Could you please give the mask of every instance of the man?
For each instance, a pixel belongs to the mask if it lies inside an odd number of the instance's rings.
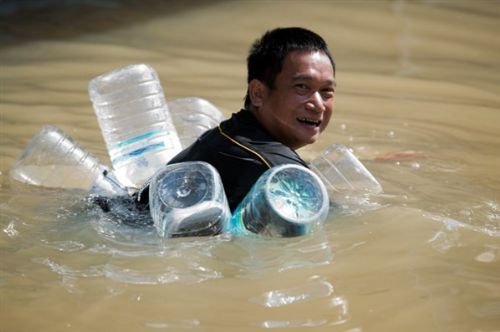
[[[261,175],[268,169],[274,166],[284,164],[297,164],[307,167],[306,163],[296,154],[296,149],[315,142],[320,134],[327,126],[333,111],[336,84],[335,79],[335,64],[324,40],[318,35],[306,29],[293,27],[275,29],[267,32],[253,44],[247,59],[248,69],[248,86],[244,108],[217,127],[204,133],[199,139],[172,159],[168,164],[190,161],[205,161],[215,167],[220,174],[231,211],[235,209]],[[141,190],[137,198],[140,204],[148,202],[148,190]]]

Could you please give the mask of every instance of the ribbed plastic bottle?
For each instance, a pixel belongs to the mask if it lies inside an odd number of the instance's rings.
[[[354,155],[347,147],[341,144],[332,144],[311,162],[310,167],[323,181],[328,192],[331,200],[340,203],[348,199],[355,199],[361,195],[368,194],[380,194],[383,190],[381,185],[376,179]]]
[[[159,169],[181,150],[181,144],[171,118],[158,75],[151,66],[144,64],[136,64],[117,69],[93,79],[89,82],[89,93],[108,151],[115,174],[120,182],[130,188],[138,188]]]
[[[254,233],[272,237],[291,237],[305,235],[323,224],[328,214],[329,202],[327,191],[318,176],[305,167],[289,164],[274,167],[264,172],[233,213],[230,225],[229,232],[236,235],[245,235]]]
[[[168,103],[168,109],[171,115],[178,134],[183,148],[187,147],[206,131],[216,126],[225,119],[223,113],[214,105],[205,99],[197,97],[188,97],[166,102]]]
[[[53,188],[81,189],[87,192],[93,192],[105,195],[119,195],[126,194],[107,169],[98,159],[87,151],[59,128],[51,125],[45,125],[40,130],[31,140],[25,149],[16,161],[10,171],[11,178],[28,184]]]
[[[183,162],[166,166],[156,173],[150,181],[149,194],[150,212],[159,235],[163,237],[198,236],[215,235],[227,229],[231,214],[221,179],[216,169],[206,162]]]

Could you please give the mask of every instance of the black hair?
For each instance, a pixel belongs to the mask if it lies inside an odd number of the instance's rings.
[[[268,88],[273,89],[276,77],[281,72],[284,60],[289,53],[293,51],[300,50],[313,52],[314,51],[320,51],[326,54],[331,62],[334,71],[335,73],[335,63],[326,43],[321,36],[309,30],[298,27],[290,27],[286,28],[278,28],[266,32],[261,38],[256,40],[251,47],[247,59],[247,67],[248,71],[247,84],[255,78],[267,85]],[[248,109],[252,104],[247,91],[245,98],[245,108]]]

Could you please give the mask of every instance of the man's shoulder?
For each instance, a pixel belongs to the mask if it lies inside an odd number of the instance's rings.
[[[185,148],[168,163],[174,163],[186,161],[192,161],[201,160],[205,161],[205,157],[211,153],[215,147],[220,146],[220,140],[218,132],[218,128],[213,128],[208,130],[204,133],[195,141],[189,146]]]
[[[228,119],[220,123],[218,126],[207,131],[203,134],[190,146],[177,155],[171,162],[176,162],[200,160],[218,164],[224,160],[225,163],[233,164],[234,160],[245,161],[251,164],[263,162],[269,166],[275,166],[289,163],[307,166],[305,162],[299,157],[295,151],[270,136],[250,112],[245,110],[241,110],[235,113]]]
[[[273,138],[261,125],[250,111],[243,110],[233,115],[228,121],[221,124],[222,130],[227,131],[229,137],[236,141],[235,144],[240,143],[245,147],[255,152],[266,160],[270,166],[275,166],[283,164],[297,164],[308,167],[307,165],[294,150]]]

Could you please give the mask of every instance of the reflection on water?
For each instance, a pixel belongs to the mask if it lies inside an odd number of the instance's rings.
[[[0,279],[2,328],[9,331],[24,330],[50,331],[119,329],[123,331],[200,329],[239,331],[305,329],[332,331],[497,331],[500,323],[500,214],[499,210],[500,166],[498,127],[500,52],[498,37],[500,8],[495,1],[357,1],[197,1],[188,3],[175,1],[57,1],[0,2],[1,123],[0,198]],[[46,122],[57,125],[109,165],[109,161],[86,90],[89,79],[129,63],[150,63],[158,72],[168,100],[199,95],[223,109],[226,117],[241,107],[245,86],[245,56],[250,43],[268,27],[304,25],[325,36],[337,60],[339,86],[333,123],[317,144],[298,151],[310,161],[332,142],[349,145],[384,187],[384,194],[339,205],[333,209],[323,231],[294,239],[231,238],[227,236],[163,240],[150,228],[134,228],[116,223],[87,203],[84,192],[51,190],[20,185],[7,177],[9,168],[35,132]]]

